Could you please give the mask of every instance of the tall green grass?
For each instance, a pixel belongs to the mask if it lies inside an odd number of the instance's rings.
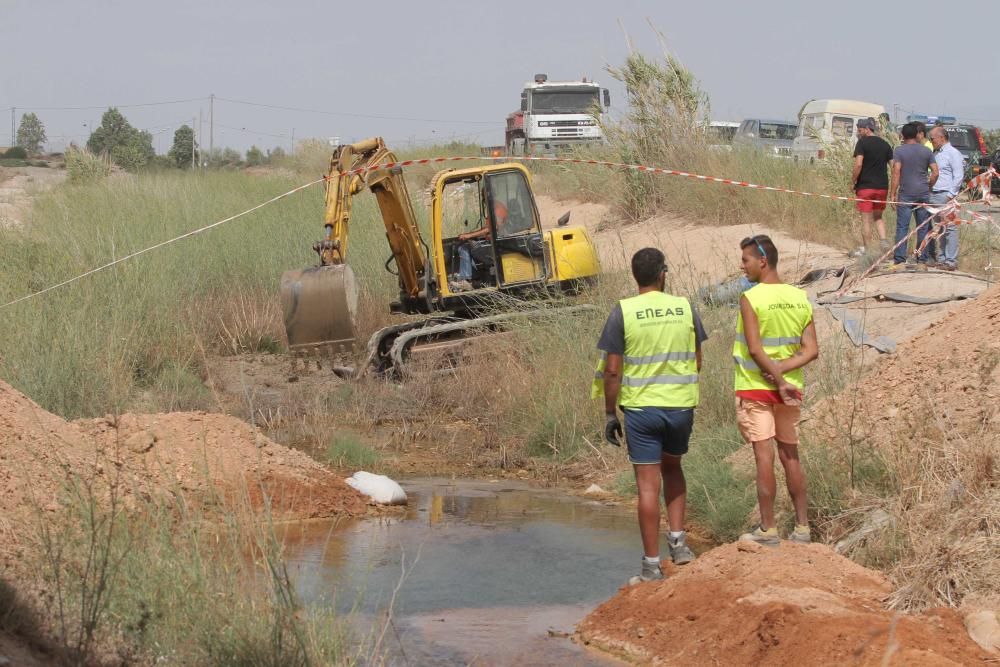
[[[155,251],[6,309],[0,319],[0,375],[49,409],[70,418],[126,410],[146,391],[173,384],[189,387],[199,379],[206,354],[277,348],[283,337],[278,288],[282,271],[316,264],[311,244],[322,235],[322,186],[316,186],[228,224]],[[24,229],[0,229],[0,300],[6,302],[66,280],[107,262],[238,213],[302,183],[288,176],[260,177],[228,172],[133,175],[79,186],[65,185],[38,196]],[[370,196],[357,198],[351,260],[366,295],[393,293],[393,278],[384,272],[384,232]]]

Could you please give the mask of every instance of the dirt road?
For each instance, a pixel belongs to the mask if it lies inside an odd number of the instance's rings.
[[[66,169],[35,167],[0,167],[0,227],[17,227],[24,223],[32,195],[40,191],[53,187],[66,179]]]

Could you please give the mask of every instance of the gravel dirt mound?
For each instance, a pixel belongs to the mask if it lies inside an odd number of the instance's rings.
[[[991,433],[995,454],[1000,456],[1000,300],[999,285],[961,305],[936,324],[914,336],[880,364],[855,387],[817,405],[810,420],[821,434],[838,435],[854,408],[854,436],[882,446],[898,444],[898,434],[916,431],[933,440],[978,437]]]
[[[85,479],[108,477],[119,471],[126,499],[147,498],[161,492],[186,493],[191,501],[247,500],[259,507],[266,492],[278,517],[299,518],[365,513],[366,504],[361,496],[336,475],[306,455],[273,442],[251,426],[231,416],[205,413],[134,414],[68,422],[46,411],[6,383],[0,382],[0,561],[11,555],[24,522],[37,510],[58,512],[65,480],[72,475]]]
[[[900,665],[915,666],[980,664],[987,656],[968,638],[959,615],[952,610],[938,609],[916,617],[884,611],[882,602],[892,590],[887,578],[836,554],[823,544],[801,545],[786,543],[775,549],[749,543],[734,543],[715,548],[684,568],[672,568],[666,580],[623,588],[615,597],[600,606],[578,626],[578,638],[605,650],[643,663],[702,665]]]

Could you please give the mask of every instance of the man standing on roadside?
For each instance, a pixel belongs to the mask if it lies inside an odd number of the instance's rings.
[[[929,200],[930,204],[935,207],[946,205],[958,195],[963,185],[965,172],[964,158],[960,152],[950,144],[947,130],[943,127],[938,126],[931,129],[930,138],[934,148],[934,157],[939,173],[937,180],[933,183]],[[938,217],[935,225],[942,230],[937,246],[939,265],[946,270],[953,271],[957,269],[958,246],[958,229],[956,225],[949,224],[949,220]]]
[[[879,237],[880,248],[883,252],[889,248],[883,218],[889,183],[887,168],[893,157],[892,147],[883,139],[876,134],[877,126],[875,119],[870,117],[859,120],[857,124],[859,138],[855,147],[853,172],[852,176],[854,189],[858,198],[871,201],[857,201],[856,206],[862,217],[862,243],[856,255],[863,256],[869,248],[869,242],[872,237],[873,221]]]
[[[768,236],[759,235],[742,240],[740,246],[742,268],[748,279],[758,284],[741,296],[736,339],[733,349],[738,427],[743,437],[753,448],[756,466],[756,483],[760,512],[760,523],[752,532],[742,535],[740,539],[773,546],[780,543],[774,515],[776,488],[773,439],[777,445],[778,456],[785,473],[787,488],[795,509],[796,525],[788,540],[804,543],[811,542],[807,511],[806,481],[799,457],[797,425],[800,415],[801,394],[804,388],[803,367],[818,357],[819,352],[811,305],[804,290],[782,283],[777,271],[778,251]]]
[[[621,300],[612,310],[598,343],[601,355],[592,389],[592,397],[605,395],[605,439],[617,446],[623,430],[616,410],[621,406],[624,416],[624,432],[630,461],[633,465],[639,495],[638,518],[644,553],[640,574],[628,580],[632,584],[663,578],[659,557],[660,489],[662,480],[669,527],[668,546],[673,564],[684,565],[695,558],[686,543],[684,525],[686,485],[680,459],[687,451],[699,394],[699,373],[701,366],[701,344],[707,337],[697,313],[686,298],[665,293],[667,267],[663,252],[654,248],[645,248],[635,253],[631,261],[632,274],[638,286],[638,295]]]
[[[938,168],[933,159],[933,153],[917,141],[917,126],[913,123],[906,123],[901,130],[902,144],[894,149],[892,173],[889,189],[889,199],[897,202],[897,220],[895,240],[897,246],[894,253],[894,264],[898,266],[906,262],[907,244],[901,241],[908,236],[911,214],[916,218],[917,232],[917,248],[921,247],[928,230],[930,214],[925,207],[920,205],[929,203],[930,187],[938,178]],[[918,259],[920,263],[927,264],[930,260],[929,248],[925,248]]]

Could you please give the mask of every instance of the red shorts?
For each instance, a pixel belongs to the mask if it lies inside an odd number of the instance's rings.
[[[857,190],[856,196],[861,199],[881,200],[877,202],[865,201],[860,201],[856,202],[856,207],[859,212],[881,212],[885,210],[886,206],[885,201],[887,198],[888,191],[884,189],[870,189],[866,188]]]

